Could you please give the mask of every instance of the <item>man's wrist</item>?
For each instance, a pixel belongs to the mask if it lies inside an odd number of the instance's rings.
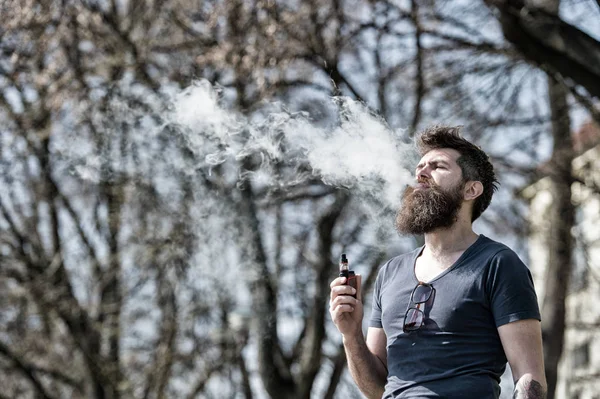
[[[342,341],[344,345],[344,346],[351,347],[357,346],[365,344],[365,340],[361,330],[359,330],[353,333],[342,334]]]

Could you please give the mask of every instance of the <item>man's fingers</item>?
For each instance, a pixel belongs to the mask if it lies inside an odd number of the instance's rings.
[[[332,300],[336,298],[338,296],[349,296],[357,294],[357,290],[352,287],[348,285],[339,285],[341,286],[336,286],[332,287],[331,292],[331,298]]]
[[[351,304],[347,303],[340,303],[342,304],[331,305],[330,310],[332,318],[334,321],[340,318],[343,313],[349,313],[354,311],[356,307]]]
[[[341,304],[343,305],[338,305],[333,311],[332,309],[333,319],[335,319],[342,313],[348,313],[353,312],[355,308],[353,306],[346,304]]]
[[[330,288],[334,288],[333,287],[342,285],[346,283],[346,277],[337,277],[337,278],[333,280],[330,284]]]
[[[347,295],[339,295],[332,299],[332,300],[330,304],[331,309],[335,309],[337,307],[341,305],[349,305],[353,307],[358,305],[360,303],[358,300],[351,296]]]

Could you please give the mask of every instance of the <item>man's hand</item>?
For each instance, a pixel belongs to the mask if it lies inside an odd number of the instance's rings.
[[[517,381],[513,395],[513,399],[546,399],[546,393],[544,388],[540,382],[534,380],[530,374],[525,374]]]
[[[356,275],[357,285],[357,290],[346,284],[346,277],[339,277],[332,281],[330,285],[331,289],[330,302],[330,314],[334,323],[342,335],[353,336],[359,334],[362,336],[362,329],[363,309],[361,291],[361,275]],[[356,299],[350,295],[356,294]]]

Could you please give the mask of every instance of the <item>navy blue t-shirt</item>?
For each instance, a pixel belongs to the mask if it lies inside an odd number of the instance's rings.
[[[424,324],[418,331],[403,333],[404,316],[408,307],[411,292],[418,283],[414,270],[415,261],[425,247],[390,259],[380,270],[375,285],[370,326],[384,329],[387,339],[387,355],[388,377],[383,398],[472,398],[485,399],[498,398],[500,393],[499,380],[505,370],[507,361],[497,330],[500,325],[523,319],[541,319],[532,278],[528,269],[514,252],[506,246],[481,235],[451,267],[429,282],[433,287],[433,293],[428,302],[420,307],[425,313]]]

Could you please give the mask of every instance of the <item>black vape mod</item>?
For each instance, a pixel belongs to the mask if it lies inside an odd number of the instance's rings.
[[[348,260],[346,254],[342,254],[341,257],[339,266],[340,270],[339,277],[346,277],[346,285],[349,285],[357,290],[357,279],[354,271],[349,269]],[[356,298],[356,294],[351,295]]]

